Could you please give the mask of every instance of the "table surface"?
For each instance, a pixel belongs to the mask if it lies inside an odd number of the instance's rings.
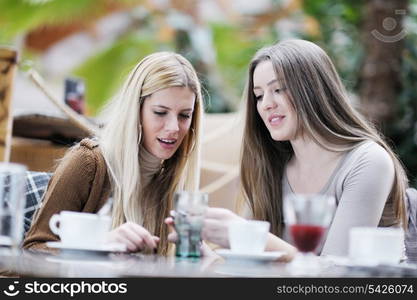
[[[198,259],[192,258],[163,257],[155,255],[112,253],[97,254],[78,251],[62,251],[58,254],[51,254],[22,250],[13,251],[4,247],[0,251],[0,267],[2,271],[8,270],[21,276],[46,277],[105,277],[109,278],[124,277],[221,277],[309,277],[417,277],[417,265],[358,266],[337,262],[333,259],[317,257],[321,270],[317,273],[311,272],[294,274],[289,271],[288,264],[276,261],[263,262],[251,260],[233,260],[216,257],[210,257]]]

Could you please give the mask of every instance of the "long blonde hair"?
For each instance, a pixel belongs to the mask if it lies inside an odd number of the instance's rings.
[[[353,148],[363,141],[371,140],[376,142],[386,150],[394,163],[395,173],[395,178],[388,200],[393,202],[396,219],[405,226],[405,212],[403,199],[407,185],[407,178],[402,164],[374,127],[365,120],[351,105],[346,91],[332,62],[326,53],[318,46],[310,42],[302,40],[286,40],[271,46],[260,49],[255,55],[250,64],[248,78],[244,96],[246,103],[246,118],[243,141],[241,164],[241,178],[244,195],[251,209],[255,219],[267,220],[271,222],[271,231],[278,235],[282,235],[283,226],[282,209],[282,189],[281,182],[286,164],[293,154],[293,150],[289,141],[276,141],[272,139],[264,123],[257,112],[254,92],[253,73],[258,64],[267,60],[271,62],[277,77],[282,80],[286,89],[288,98],[297,115],[298,123],[296,135],[301,132],[307,135],[324,148],[331,151],[345,151]]]
[[[150,55],[141,60],[131,72],[117,96],[106,106],[104,115],[107,115],[106,124],[99,136],[99,144],[106,162],[112,187],[114,201],[113,212],[113,229],[127,221],[135,222],[143,226],[153,234],[160,237],[157,253],[166,254],[168,250],[167,234],[168,230],[164,222],[172,206],[172,200],[174,192],[179,189],[196,190],[199,185],[200,142],[201,126],[204,108],[200,83],[194,69],[188,60],[178,54],[167,52],[159,52]],[[141,128],[140,112],[145,98],[158,91],[170,87],[188,87],[195,95],[195,104],[190,128],[181,145],[173,156],[164,162],[164,171],[151,181],[145,191],[141,186],[139,153],[142,133]]]

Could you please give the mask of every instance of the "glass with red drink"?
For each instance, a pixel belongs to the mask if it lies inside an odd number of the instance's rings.
[[[295,247],[300,251],[289,265],[289,269],[292,274],[301,275],[309,275],[317,273],[319,266],[315,254],[315,252],[320,244],[333,218],[335,207],[335,201],[334,197],[322,194],[294,194],[284,199],[284,216],[286,227]]]

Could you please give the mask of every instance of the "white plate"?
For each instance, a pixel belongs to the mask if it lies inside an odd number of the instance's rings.
[[[90,245],[86,246],[74,245],[64,244],[61,242],[47,242],[46,245],[51,248],[56,248],[64,250],[80,250],[89,251],[110,252],[125,252],[126,250],[126,245],[121,243],[111,243],[99,245]]]
[[[227,259],[242,260],[246,260],[267,261],[272,261],[276,260],[286,254],[285,252],[279,251],[266,251],[259,254],[249,254],[232,252],[230,249],[217,249],[215,252],[221,256]]]

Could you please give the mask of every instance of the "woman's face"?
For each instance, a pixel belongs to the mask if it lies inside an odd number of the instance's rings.
[[[195,101],[195,94],[187,87],[171,87],[156,92],[145,99],[141,109],[142,131],[143,144],[146,150],[155,156],[161,159],[169,159],[175,152],[181,144],[185,136],[188,132],[191,124]]]
[[[274,71],[271,61],[267,60],[258,64],[255,69],[253,75],[253,80],[254,86],[253,91],[256,101],[257,110],[268,130],[273,140],[278,141],[285,141],[294,139],[297,129],[297,118],[288,98],[286,88],[283,84],[283,82],[278,79]]]

